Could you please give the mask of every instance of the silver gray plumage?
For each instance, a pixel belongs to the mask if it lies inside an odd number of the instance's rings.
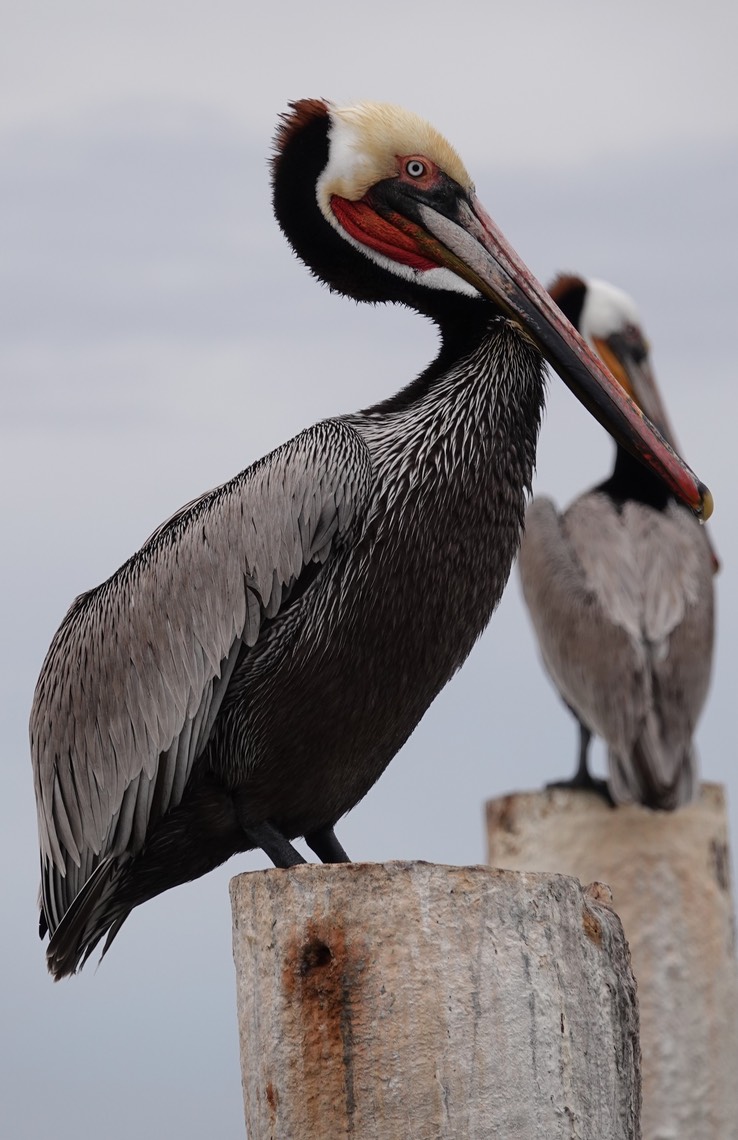
[[[537,498],[528,509],[519,562],[523,591],[546,669],[566,703],[591,732],[607,742],[609,788],[615,803],[642,802],[673,808],[689,802],[696,793],[696,765],[692,737],[709,688],[713,634],[712,559],[705,533],[698,522],[674,502],[661,512],[639,503],[625,503],[620,511],[608,496],[593,491],[579,498],[561,515],[549,498]]]

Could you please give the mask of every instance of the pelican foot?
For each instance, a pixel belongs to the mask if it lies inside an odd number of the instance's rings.
[[[600,796],[610,806],[614,808],[616,806],[609,789],[608,782],[604,779],[594,777],[588,771],[583,775],[578,772],[568,780],[564,779],[550,782],[544,786],[548,789],[558,788],[575,790],[590,791]]]

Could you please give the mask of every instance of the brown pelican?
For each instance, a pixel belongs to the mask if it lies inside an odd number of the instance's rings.
[[[172,516],[109,580],[75,600],[52,642],[38,682],[30,723],[41,846],[41,934],[51,934],[46,959],[55,978],[74,972],[106,933],[105,952],[133,907],[167,889],[207,872],[237,852],[259,847],[280,867],[304,861],[289,841],[301,835],[322,861],[347,860],[333,827],[369,790],[482,633],[501,595],[516,550],[533,463],[543,395],[543,355],[618,438],[637,450],[698,513],[710,512],[710,495],[637,412],[516,256],[482,208],[459,156],[431,126],[401,109],[369,103],[340,108],[319,99],[295,103],[278,128],[273,166],[273,199],[276,218],[297,253],[322,282],[358,300],[400,302],[435,320],[441,334],[440,354],[424,373],[397,394],[362,412],[321,422]]]
[[[696,790],[696,770],[692,736],[708,691],[713,647],[713,574],[718,565],[705,530],[656,477],[618,445],[613,472],[604,483],[580,497],[560,516],[551,500],[537,497],[528,508],[519,559],[523,590],[546,670],[580,725],[579,763],[575,777],[556,786],[590,787],[617,803],[636,802],[669,811],[692,800]],[[662,434],[675,446],[674,439],[650,365],[648,349],[633,300],[621,290],[600,281],[561,276],[550,289],[552,297]],[[588,772],[587,755],[592,733],[604,738],[608,749],[608,781],[597,780]]]

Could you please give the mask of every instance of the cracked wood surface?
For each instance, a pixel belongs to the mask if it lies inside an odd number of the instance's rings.
[[[497,1136],[506,1140],[637,1140],[640,1090],[637,1007],[627,945],[605,888],[587,888],[561,875],[512,873],[483,867],[446,867],[419,862],[300,867],[242,874],[231,883],[245,1113],[250,1140],[338,1140],[341,1136],[375,1140],[484,1140]]]

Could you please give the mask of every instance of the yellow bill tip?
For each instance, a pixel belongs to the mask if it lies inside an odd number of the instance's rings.
[[[702,522],[706,522],[712,515],[714,508],[714,504],[713,497],[710,491],[705,485],[700,483],[698,487],[701,501],[701,508],[698,513],[699,517]]]

